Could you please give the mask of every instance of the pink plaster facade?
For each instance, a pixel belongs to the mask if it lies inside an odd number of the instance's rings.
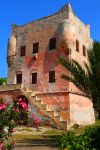
[[[82,47],[83,45],[88,49],[92,44],[92,40],[90,36],[90,29],[88,25],[86,25],[79,20],[74,13],[70,5],[71,4],[67,4],[57,13],[53,15],[21,26],[13,25],[11,35],[8,46],[8,54],[7,58],[8,62],[8,85],[16,84],[16,74],[21,71],[22,75],[22,87],[32,91],[30,94],[36,96],[36,98],[41,100],[41,104],[45,104],[47,108],[47,114],[49,110],[53,110],[55,114],[59,112],[60,120],[66,122],[67,128],[71,126],[76,123],[79,124],[91,124],[95,122],[94,116],[94,112],[92,106],[92,104],[90,100],[83,97],[70,94],[69,93],[70,90],[77,90],[72,84],[67,81],[61,80],[61,75],[68,72],[57,62],[57,58],[62,57],[66,59],[74,58],[78,60],[82,64],[83,60],[87,61],[87,55],[83,57],[83,51]],[[51,38],[56,38],[56,49],[52,50],[49,50],[49,42]],[[49,71],[55,71],[55,83],[49,83]],[[37,54],[32,54],[33,48],[33,43],[39,42],[39,48]],[[32,85],[32,73],[37,72],[37,83]],[[25,56],[20,56],[20,52],[21,46],[25,45],[26,48]],[[76,51],[76,40],[80,41],[79,42],[79,52]]]

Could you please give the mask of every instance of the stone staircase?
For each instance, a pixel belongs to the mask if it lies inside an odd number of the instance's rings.
[[[58,112],[54,110],[48,105],[43,103],[43,101],[39,99],[37,95],[38,93],[37,92],[33,92],[32,90],[25,88],[21,88],[21,92],[26,96],[26,98],[30,100],[30,103],[34,105],[36,109],[37,108],[38,109],[39,108],[43,113],[44,114],[49,117],[49,119],[55,123],[57,128],[65,130],[67,130],[67,121],[68,120],[64,119],[63,118],[60,113],[61,112]]]

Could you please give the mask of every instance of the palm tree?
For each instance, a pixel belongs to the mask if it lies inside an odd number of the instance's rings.
[[[63,73],[62,78],[71,82],[78,88],[80,92],[71,92],[74,94],[84,96],[92,100],[93,106],[97,113],[98,113],[98,117],[100,118],[100,43],[98,42],[94,42],[93,44],[93,48],[87,51],[88,61],[88,63],[85,62],[83,63],[84,67],[81,66],[78,61],[74,60],[75,59],[66,60],[62,58],[59,58],[59,62],[67,69],[69,73],[64,74]]]

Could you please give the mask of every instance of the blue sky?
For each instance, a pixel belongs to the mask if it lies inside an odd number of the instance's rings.
[[[7,65],[6,60],[7,46],[7,42],[10,35],[11,29],[11,24],[14,24],[21,25],[32,21],[52,14],[56,12],[67,3],[69,2],[71,5],[75,13],[84,23],[89,24],[90,24],[91,28],[91,36],[95,41],[95,39],[100,41],[100,0],[68,0],[70,1],[64,0],[14,0],[0,0],[0,77],[7,77]]]

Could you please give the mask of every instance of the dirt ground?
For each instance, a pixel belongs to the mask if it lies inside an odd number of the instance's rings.
[[[24,147],[15,147],[14,150],[57,150],[59,149],[55,146],[24,146],[26,147],[22,146]]]
[[[57,143],[52,139],[53,140],[47,139],[31,139],[33,140],[29,139],[26,139],[26,143],[24,139],[24,142],[19,142],[18,140],[14,149],[15,150],[58,150],[57,145]]]

